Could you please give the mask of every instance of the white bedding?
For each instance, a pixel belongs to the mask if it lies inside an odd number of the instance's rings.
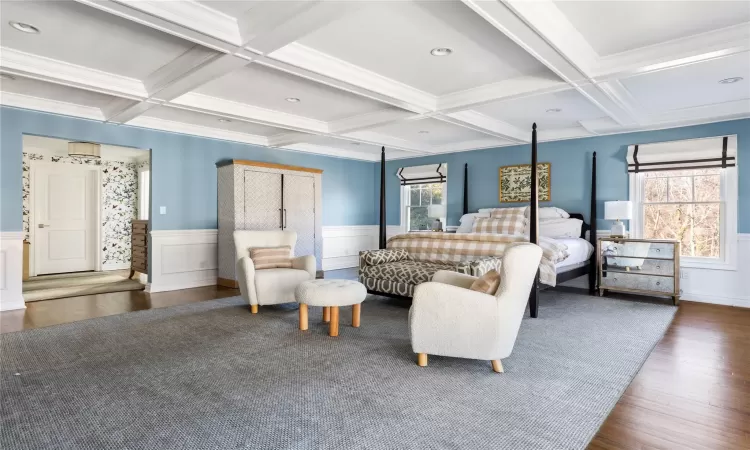
[[[558,238],[554,241],[565,244],[568,248],[569,256],[562,261],[555,264],[558,273],[564,272],[566,267],[575,265],[587,261],[595,250],[592,244],[586,240],[581,238]]]

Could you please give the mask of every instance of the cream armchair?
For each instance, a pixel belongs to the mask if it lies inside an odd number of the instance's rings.
[[[295,302],[294,292],[297,286],[304,281],[316,279],[316,262],[315,257],[311,255],[292,258],[292,269],[280,268],[257,270],[249,256],[249,249],[256,248],[290,246],[291,250],[290,257],[294,255],[294,249],[297,238],[297,233],[292,231],[253,231],[243,230],[233,232],[237,260],[236,265],[237,277],[242,297],[249,303],[251,312],[256,315],[259,305],[268,305]]]
[[[427,366],[427,354],[485,360],[491,360],[494,372],[503,372],[501,360],[511,354],[526,308],[534,277],[540,264],[542,250],[538,245],[526,243],[510,247],[504,254],[500,271],[502,280],[495,296],[469,290],[476,277],[449,271],[438,271],[431,281],[417,286],[409,315],[411,339],[413,351],[418,354],[418,365]]]

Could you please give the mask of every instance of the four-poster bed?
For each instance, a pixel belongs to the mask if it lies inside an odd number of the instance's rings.
[[[596,292],[595,280],[596,276],[596,255],[592,254],[588,259],[557,270],[556,277],[552,279],[551,285],[565,282],[588,274],[589,293],[594,296]],[[597,210],[596,191],[596,151],[592,158],[590,218],[590,224],[584,223],[582,213],[571,213],[569,218],[578,219],[582,222],[580,238],[588,240],[595,249],[596,245],[597,234],[596,225]],[[531,187],[528,226],[530,243],[545,246],[545,242],[540,242],[539,227],[538,177],[536,169],[531,171]],[[385,160],[385,151],[384,146],[381,151],[381,184],[380,209],[379,248],[386,249],[386,232],[385,191],[386,181]],[[539,291],[550,286],[540,283],[540,272],[538,269],[529,297],[529,305],[531,317],[537,318],[539,309]],[[531,155],[531,167],[536,168],[538,163],[537,142],[537,126],[533,123],[532,130]],[[468,214],[468,164],[464,164],[463,194],[463,214]],[[548,277],[546,283],[550,282]]]

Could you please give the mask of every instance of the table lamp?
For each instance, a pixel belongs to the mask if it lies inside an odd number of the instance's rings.
[[[611,237],[625,237],[625,228],[624,223],[620,220],[630,220],[632,215],[632,203],[629,201],[605,201],[605,220],[615,220],[615,222],[612,226],[611,231]]]
[[[432,231],[442,231],[443,227],[442,223],[440,219],[446,216],[447,211],[445,205],[440,204],[438,205],[429,205],[428,208],[427,214],[429,218],[435,219],[432,226]]]

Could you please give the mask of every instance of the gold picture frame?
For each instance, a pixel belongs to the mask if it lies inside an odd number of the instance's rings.
[[[508,203],[529,202],[531,195],[531,177],[530,164],[503,166],[499,168],[499,203]],[[537,163],[538,183],[538,201],[545,202],[551,201],[551,163]]]

